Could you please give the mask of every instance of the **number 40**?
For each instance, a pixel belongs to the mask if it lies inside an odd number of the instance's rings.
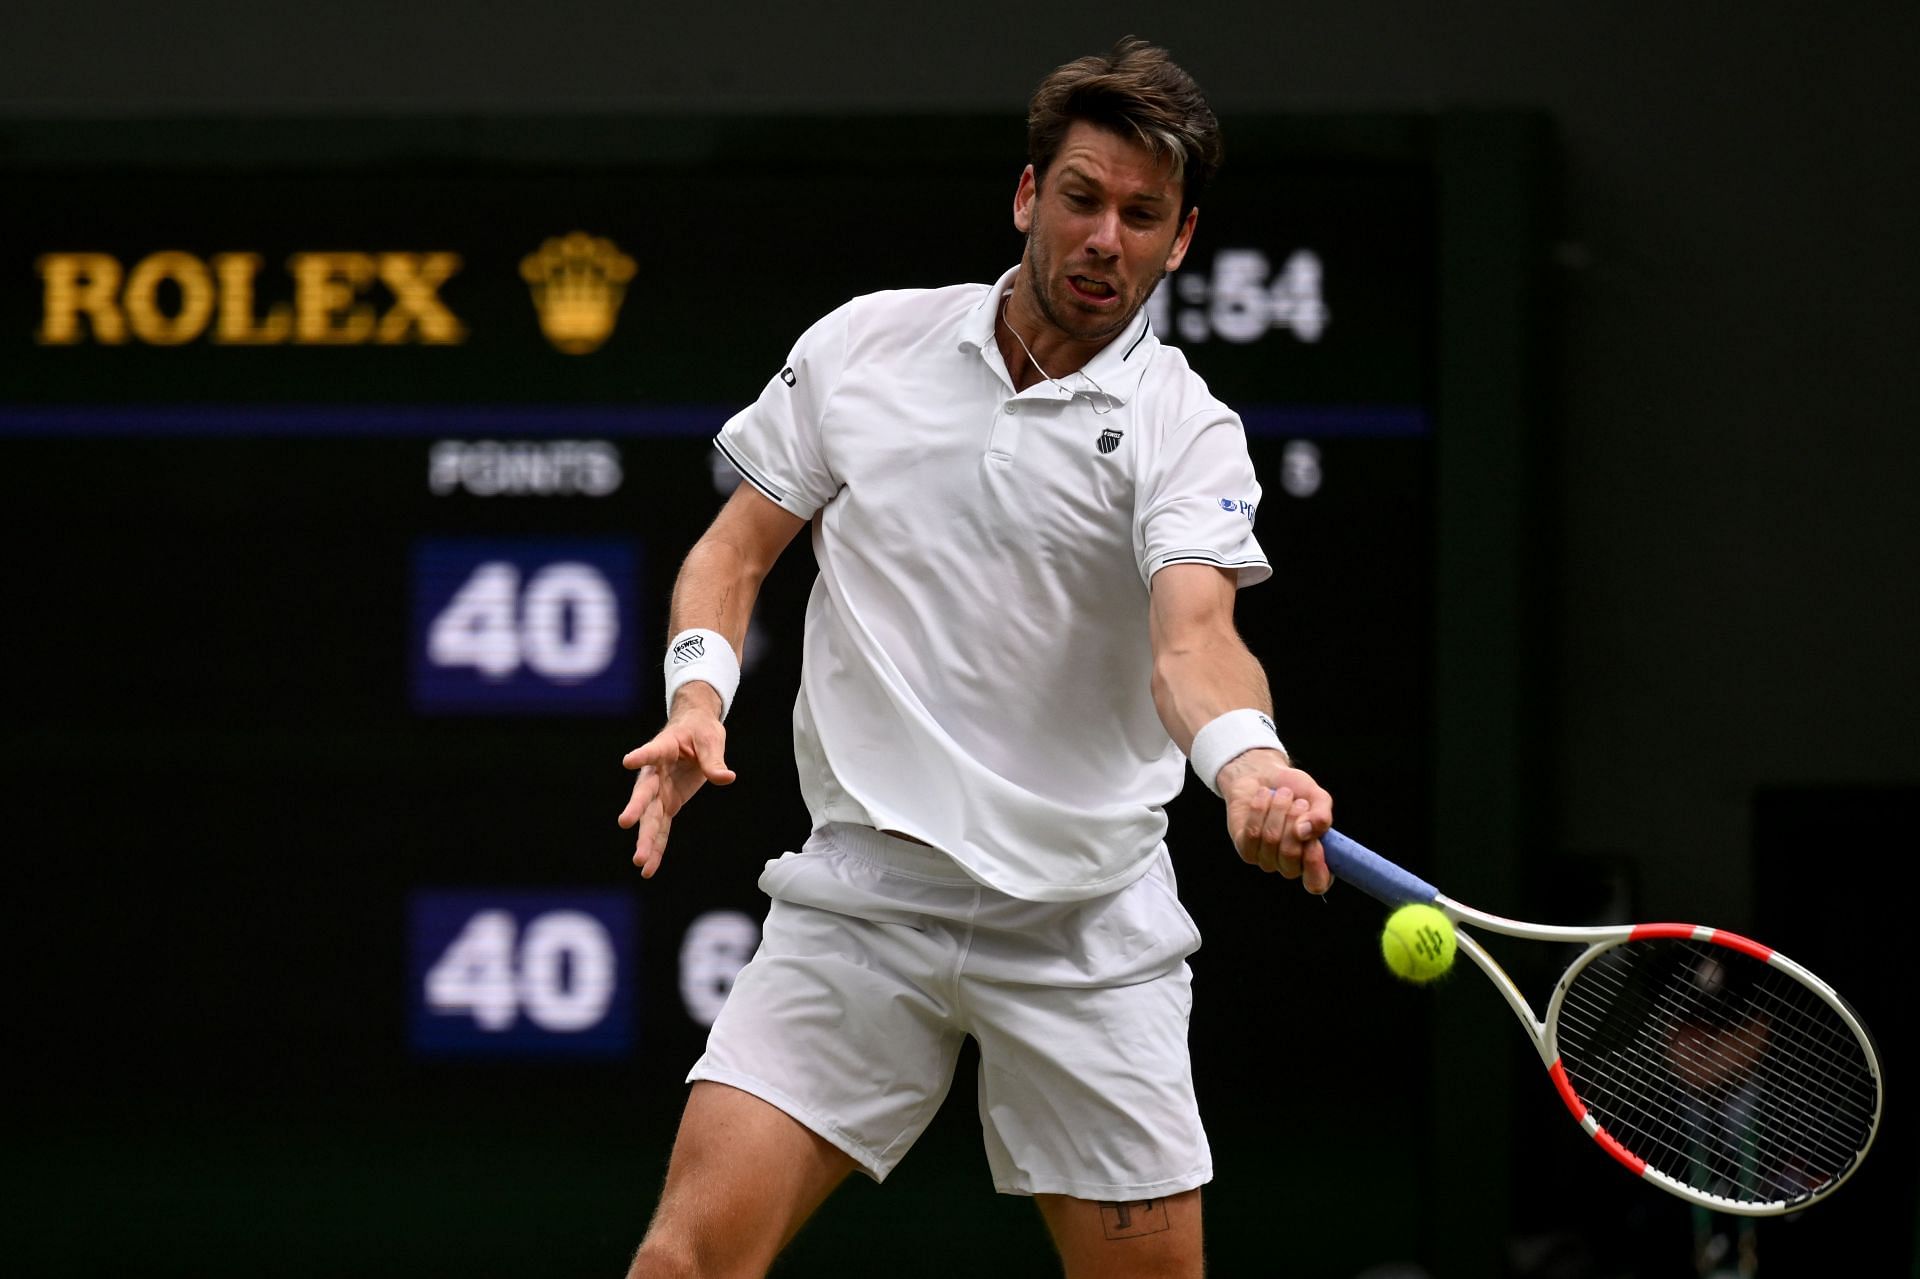
[[[616,987],[614,946],[601,922],[588,913],[564,909],[535,916],[519,936],[514,915],[502,909],[475,913],[425,976],[425,992],[430,1006],[439,1013],[468,1013],[483,1031],[505,1032],[522,1012],[540,1029],[560,1033],[584,1031],[602,1021]]]
[[[559,682],[572,682],[594,677],[607,669],[617,648],[620,626],[616,593],[598,568],[584,562],[562,562],[545,565],[521,587],[519,568],[506,560],[480,563],[434,620],[427,636],[427,657],[437,667],[471,666],[489,679],[504,679],[523,664],[540,676]]]

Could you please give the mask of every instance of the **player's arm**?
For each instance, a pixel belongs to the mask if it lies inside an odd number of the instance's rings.
[[[1200,731],[1230,712],[1252,709],[1271,719],[1272,702],[1265,673],[1234,628],[1235,571],[1186,562],[1162,567],[1151,579],[1150,631],[1154,657],[1152,692],[1162,723],[1181,750],[1191,755]],[[1228,758],[1210,781],[1226,802],[1229,833],[1243,860],[1291,878],[1302,878],[1309,892],[1324,893],[1331,881],[1320,839],[1332,823],[1332,798],[1310,775],[1294,767],[1278,745],[1256,747]]]
[[[723,636],[736,655],[742,650],[751,613],[762,581],[781,553],[806,522],[767,499],[750,484],[742,483],[686,557],[675,583],[670,610],[670,635],[701,628]],[[729,784],[735,777],[724,761],[725,734],[721,693],[713,684],[696,676],[678,687],[665,726],[652,740],[624,756],[624,765],[638,773],[630,799],[618,818],[621,828],[638,827],[633,861],[648,878],[658,869],[674,816],[703,783]]]

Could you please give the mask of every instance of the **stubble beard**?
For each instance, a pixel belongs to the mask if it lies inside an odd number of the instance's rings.
[[[1031,293],[1044,320],[1056,330],[1076,342],[1092,342],[1110,340],[1127,329],[1141,308],[1152,289],[1146,290],[1122,307],[1117,319],[1090,330],[1070,323],[1061,306],[1056,306],[1052,290],[1056,287],[1066,288],[1064,281],[1056,279],[1052,261],[1036,246],[1033,231],[1028,231],[1025,258],[1032,268]],[[1123,280],[1119,282],[1121,288],[1130,288],[1130,283]]]

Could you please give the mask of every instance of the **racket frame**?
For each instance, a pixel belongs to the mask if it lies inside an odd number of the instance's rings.
[[[1847,1165],[1815,1192],[1789,1200],[1757,1202],[1738,1200],[1703,1191],[1663,1173],[1629,1151],[1600,1125],[1574,1089],[1560,1061],[1557,1025],[1566,995],[1581,972],[1599,958],[1628,942],[1665,939],[1691,940],[1728,947],[1788,974],[1827,1004],[1854,1033],[1876,1082],[1883,1078],[1877,1053],[1863,1023],[1837,991],[1805,967],[1759,943],[1737,934],[1693,924],[1665,923],[1572,926],[1544,925],[1500,916],[1458,902],[1411,873],[1339,833],[1330,831],[1323,843],[1331,869],[1390,907],[1418,902],[1435,906],[1455,925],[1456,950],[1467,955],[1496,988],[1526,1030],[1563,1103],[1587,1135],[1636,1176],[1684,1200],[1718,1212],[1747,1216],[1772,1216],[1799,1211],[1836,1190],[1860,1165],[1878,1133],[1885,1088],[1876,1086],[1867,1139]],[[1584,946],[1556,982],[1544,1016],[1538,1016],[1520,987],[1464,926],[1518,939]]]

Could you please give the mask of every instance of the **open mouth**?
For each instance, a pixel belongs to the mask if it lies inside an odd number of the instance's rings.
[[[1096,304],[1110,302],[1118,295],[1113,285],[1107,282],[1082,276],[1071,275],[1066,278],[1070,287],[1082,299]]]

